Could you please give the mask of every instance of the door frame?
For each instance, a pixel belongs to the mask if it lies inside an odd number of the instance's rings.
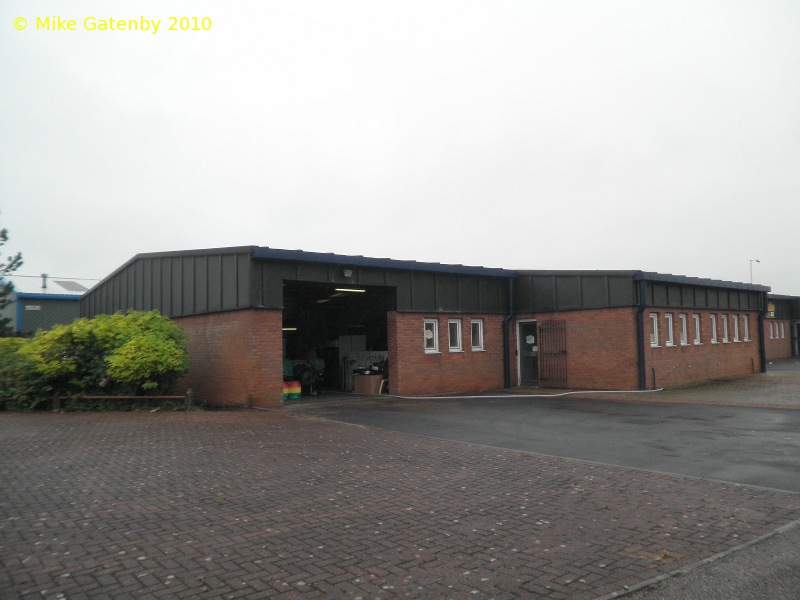
[[[520,319],[516,321],[516,355],[517,377],[517,381],[516,385],[517,387],[521,386],[521,363],[522,349],[521,345],[522,339],[520,333],[520,323],[537,323],[537,318],[528,318],[526,319]],[[537,375],[538,373],[538,354],[537,352]],[[537,338],[538,336],[538,324],[537,326]]]

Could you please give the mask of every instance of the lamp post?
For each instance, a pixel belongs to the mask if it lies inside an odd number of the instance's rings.
[[[749,264],[750,262],[750,282],[752,285],[753,281],[753,262],[760,263],[760,259],[750,259]]]

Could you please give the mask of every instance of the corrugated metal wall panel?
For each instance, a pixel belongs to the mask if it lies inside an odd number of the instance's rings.
[[[196,314],[200,314],[209,312],[208,281],[208,256],[199,256],[194,258],[194,301],[194,310]]]
[[[63,300],[32,298],[18,299],[22,304],[22,322],[19,330],[24,334],[29,335],[40,329],[48,330],[57,325],[66,325],[71,323],[80,316],[80,299],[70,300]],[[39,310],[27,310],[32,306],[36,306]]]
[[[195,266],[194,268],[195,257],[191,256],[181,258],[182,285],[181,298],[182,296],[181,314],[186,315],[190,315],[195,313],[194,300],[195,302]]]
[[[480,280],[474,277],[463,276],[458,278],[458,287],[459,311],[466,313],[477,313],[481,312]]]

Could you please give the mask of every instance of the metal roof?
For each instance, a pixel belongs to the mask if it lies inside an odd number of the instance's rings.
[[[726,281],[659,273],[639,271],[634,275],[633,279],[637,281],[641,280],[659,282],[670,283],[682,285],[690,285],[728,289],[733,289],[747,291],[768,292],[772,289],[768,286],[736,282]]]
[[[94,280],[80,279],[71,279],[54,277],[47,277],[45,286],[42,276],[22,276],[14,274],[10,274],[5,277],[10,280],[14,286],[14,293],[23,296],[29,295],[46,296],[73,296],[78,298],[84,294],[95,282]]]
[[[358,267],[371,267],[378,268],[466,275],[512,278],[516,276],[517,272],[512,270],[455,264],[429,263],[410,260],[402,260],[312,252],[297,250],[286,250],[263,247],[253,249],[252,256],[255,259],[283,261],[306,262],[343,265]]]

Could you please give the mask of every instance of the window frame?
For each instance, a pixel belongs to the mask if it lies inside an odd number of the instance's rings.
[[[429,319],[427,318],[423,320],[423,345],[425,353],[430,354],[435,354],[439,353],[438,326],[438,319]],[[432,337],[428,338],[428,325],[432,325]],[[428,347],[428,341],[432,339],[432,346]]]
[[[719,342],[718,333],[718,329],[717,314],[710,314],[711,332],[711,344],[718,344]]]
[[[649,313],[650,327],[650,347],[660,347],[659,340],[658,313]]]
[[[730,343],[729,337],[728,315],[726,314],[721,315],[722,319],[723,331],[722,343]]]
[[[688,324],[687,315],[684,313],[679,313],[679,323],[680,345],[685,346],[689,345],[688,338]]]
[[[739,315],[737,314],[732,315],[733,335],[733,342],[736,343],[741,341],[740,337],[739,324]]]
[[[484,326],[483,319],[470,319],[471,350],[474,352],[485,351],[484,342]],[[475,326],[478,326],[479,335],[478,333],[479,341],[478,345],[475,344]]]
[[[448,348],[449,352],[463,352],[463,340],[461,323],[461,319],[448,319]],[[454,344],[452,326],[456,325],[456,344]]]
[[[694,314],[692,315],[694,330],[694,345],[701,345],[702,343],[701,318],[699,314]]]
[[[769,337],[770,339],[774,339],[774,335],[773,322],[771,321],[769,321]]]
[[[664,336],[665,340],[665,346],[670,347],[675,346],[674,339],[674,317],[672,313],[665,313],[664,317],[665,319],[665,332]]]
[[[750,341],[750,332],[749,319],[749,315],[743,315],[743,332],[744,338],[743,338],[745,342]]]
[[[782,321],[779,323],[780,327],[780,337],[781,339],[785,339],[785,325],[783,321]]]

